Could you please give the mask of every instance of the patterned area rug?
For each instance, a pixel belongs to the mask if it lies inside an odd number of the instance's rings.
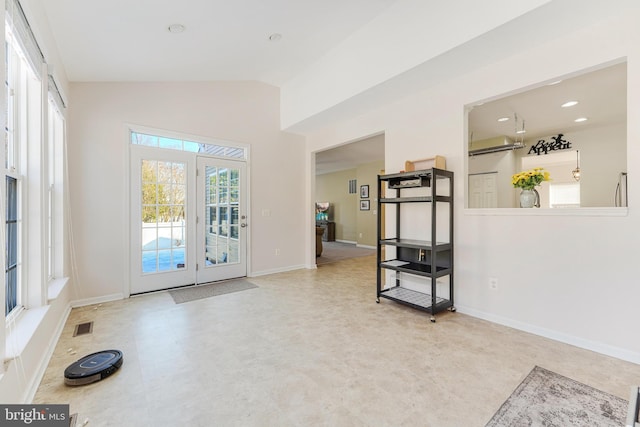
[[[176,304],[179,304],[205,298],[241,291],[258,287],[258,286],[244,279],[238,279],[227,281],[214,283],[205,285],[201,285],[169,291]]]
[[[550,426],[564,427],[569,426],[587,426],[591,427],[610,426],[625,426],[628,402],[622,399],[542,368],[536,366],[523,381],[495,414],[486,426],[491,427]]]

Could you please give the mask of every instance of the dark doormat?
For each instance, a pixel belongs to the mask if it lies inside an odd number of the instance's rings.
[[[169,292],[176,304],[178,304],[225,294],[237,292],[254,288],[257,288],[258,286],[244,279],[237,279],[228,281],[218,282],[173,290]]]
[[[491,419],[485,427],[544,426],[581,426],[597,427],[604,426],[625,426],[628,402],[623,399],[537,366],[533,369]]]

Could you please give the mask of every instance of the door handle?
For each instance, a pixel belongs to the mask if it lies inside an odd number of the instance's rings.
[[[239,225],[243,228],[247,227],[247,224],[246,223],[242,223]]]

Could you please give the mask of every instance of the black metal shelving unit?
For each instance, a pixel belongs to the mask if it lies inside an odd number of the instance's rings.
[[[431,314],[431,321],[435,323],[435,314],[444,310],[455,311],[454,300],[453,259],[453,211],[454,203],[453,172],[440,169],[434,168],[422,170],[378,176],[378,213],[387,205],[396,205],[394,237],[382,236],[382,215],[379,215],[377,230],[377,302],[384,298],[427,311]],[[404,237],[412,235],[411,231],[429,224],[420,223],[401,227],[401,207],[409,204],[426,204],[430,210],[430,240],[420,240]],[[403,276],[407,274],[418,278],[426,278],[428,292],[417,291],[403,286]],[[445,215],[448,216],[448,242],[437,241],[438,222],[442,223]],[[382,275],[384,270],[395,270],[395,285],[382,289]],[[437,279],[448,277],[448,293],[443,296],[437,295]],[[395,247],[396,257],[382,260],[383,247]],[[448,205],[447,214],[438,211],[438,206],[443,204]]]

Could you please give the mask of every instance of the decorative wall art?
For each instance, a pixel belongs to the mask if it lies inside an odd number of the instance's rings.
[[[545,154],[549,154],[550,151],[567,150],[572,148],[571,142],[570,142],[562,138],[565,136],[561,133],[556,136],[551,137],[549,141],[545,141],[544,139],[540,140],[534,145],[533,144],[527,154],[534,154],[538,155]]]

